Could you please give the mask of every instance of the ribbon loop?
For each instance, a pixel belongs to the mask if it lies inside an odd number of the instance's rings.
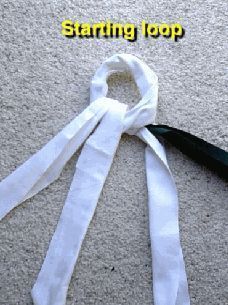
[[[185,269],[179,236],[178,217],[178,202],[175,184],[168,166],[163,146],[157,140],[144,126],[153,123],[155,119],[158,95],[158,83],[156,74],[143,62],[130,54],[117,54],[106,60],[96,72],[91,83],[91,104],[39,151],[0,183],[0,219],[25,200],[31,197],[57,179],[65,164],[81,145],[85,142],[76,166],[76,171],[59,221],[37,280],[32,290],[32,296],[35,305],[64,305],[70,280],[85,234],[92,218],[101,192],[112,163],[121,136],[123,132],[136,135],[147,144],[146,153],[146,167],[148,190],[148,197],[153,274],[154,305],[190,305]],[[142,99],[131,109],[127,111],[127,105],[105,97],[108,91],[107,78],[112,72],[130,71],[138,85]]]
[[[156,74],[143,62],[137,58],[132,55],[128,54],[116,54],[111,57],[102,63],[102,64],[97,70],[91,82],[90,91],[90,101],[92,102],[99,98],[106,96],[108,91],[107,78],[113,73],[126,71],[130,72],[134,79],[139,89],[142,98],[138,104],[131,109],[127,111],[125,118],[125,123],[124,132],[127,132],[129,134],[136,134],[138,130],[145,125],[154,123],[156,113],[158,94],[158,80]]]

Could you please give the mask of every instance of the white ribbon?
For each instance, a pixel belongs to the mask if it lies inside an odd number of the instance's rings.
[[[153,123],[155,119],[158,95],[158,85],[157,76],[145,63],[130,54],[122,54],[113,56],[104,62],[96,72],[91,84],[91,104],[39,151],[0,183],[0,219],[25,200],[33,196],[58,178],[65,164],[82,144],[86,140],[76,166],[76,171],[59,221],[37,280],[32,290],[32,297],[35,305],[64,305],[66,301],[67,290],[76,261],[85,235],[93,215],[101,192],[112,163],[121,136],[123,132],[136,135],[147,144],[146,153],[146,168],[148,189],[150,230],[152,257],[154,305],[190,305],[185,269],[179,236],[178,217],[178,202],[176,188],[166,160],[165,152],[159,141],[143,126]],[[129,71],[133,76],[139,88],[142,98],[140,102],[129,111],[127,105],[105,97],[108,91],[107,78],[113,72]]]

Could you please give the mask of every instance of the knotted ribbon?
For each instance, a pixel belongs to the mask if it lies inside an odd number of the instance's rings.
[[[85,235],[93,215],[101,192],[110,168],[122,134],[126,133],[137,136],[147,144],[145,153],[148,194],[149,215],[153,276],[153,292],[155,305],[190,305],[185,269],[179,235],[178,218],[178,200],[175,184],[168,166],[163,146],[158,141],[144,126],[155,122],[158,94],[158,82],[156,74],[143,62],[134,56],[127,54],[120,54],[111,57],[105,61],[96,72],[91,83],[90,94],[91,104],[39,151],[0,183],[0,219],[21,203],[36,194],[58,178],[64,166],[81,145],[85,142],[78,160],[72,183],[55,232],[50,243],[47,254],[36,282],[32,290],[32,297],[35,305],[64,305],[71,276]],[[108,89],[107,79],[111,73],[128,71],[132,74],[140,92],[142,98],[136,106],[129,110],[127,105],[106,97]]]

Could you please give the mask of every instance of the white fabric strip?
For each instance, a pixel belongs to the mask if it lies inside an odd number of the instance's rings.
[[[167,163],[164,149],[157,139],[145,128],[141,128],[137,135],[148,145],[145,152],[146,162],[146,168],[148,191],[148,200],[149,210],[150,228],[151,246],[153,262],[153,279],[154,303],[159,305],[162,304],[166,305],[170,304],[177,305],[190,305],[187,282],[179,234],[178,215],[178,201],[176,187]]]
[[[113,160],[114,155],[123,131],[123,121],[127,106],[111,100],[112,104],[109,111],[104,117],[94,134],[89,137],[84,146],[76,166],[76,170],[67,199],[65,204],[56,230],[53,237],[46,257],[40,273],[32,292],[34,303],[39,305],[56,304],[65,304],[67,290],[73,269],[84,237],[95,210],[99,196]]]
[[[93,130],[104,114],[108,109],[108,104],[102,99],[98,99],[97,101],[89,106],[39,151],[35,154],[0,183],[0,220],[9,212],[18,205],[34,195],[58,178],[63,168],[66,163],[85,140]]]
[[[67,291],[71,276],[86,232],[95,210],[101,192],[113,160],[122,133],[135,134],[147,144],[146,153],[146,168],[148,188],[148,197],[153,273],[154,305],[190,305],[186,275],[180,243],[178,221],[178,202],[175,184],[169,169],[163,147],[159,142],[144,126],[155,121],[158,93],[158,84],[156,75],[147,65],[137,58],[129,54],[117,54],[106,60],[96,72],[91,84],[91,104],[56,136],[39,151],[0,183],[0,218],[2,218],[15,207],[41,190],[57,179],[62,169],[66,163],[84,141],[86,141],[76,166],[76,170],[62,213],[42,267],[32,291],[33,300],[35,305],[64,305],[66,301]],[[139,88],[142,98],[136,106],[127,111],[127,106],[114,100],[105,97],[108,91],[107,78],[113,72],[129,71],[133,76]]]

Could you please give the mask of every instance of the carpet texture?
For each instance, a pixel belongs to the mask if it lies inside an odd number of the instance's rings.
[[[35,1],[0,0],[0,40],[0,179],[4,178],[40,148],[88,105],[90,79],[103,60],[115,53],[128,52],[144,60],[159,76],[159,102],[157,122],[180,128],[198,136],[224,149],[228,148],[227,118],[228,110],[226,99],[225,66],[227,51],[225,32],[227,6],[224,0],[154,1],[102,1],[96,2],[88,0],[68,1],[41,0]],[[74,271],[68,292],[67,305],[123,305],[152,305],[151,290],[151,260],[148,224],[147,195],[144,162],[144,144],[134,136],[123,135],[110,173],[99,201],[97,209],[82,247],[78,263]],[[227,184],[214,173],[197,164],[166,143],[167,157],[177,185],[180,203],[180,231],[188,278],[192,305],[225,305],[227,301]],[[0,222],[0,305],[32,305],[30,291],[37,277],[61,212],[74,171],[78,152],[66,166],[60,178],[49,187],[14,210]],[[68,39],[60,34],[61,22],[66,19],[93,22],[109,20],[122,23],[131,22],[139,25],[143,19],[152,22],[181,23],[186,31],[185,36],[178,43],[162,38],[156,40],[139,36],[137,41],[132,43],[122,39]],[[128,74],[120,74],[109,77],[109,96],[132,105],[138,102],[139,96],[136,86]]]

